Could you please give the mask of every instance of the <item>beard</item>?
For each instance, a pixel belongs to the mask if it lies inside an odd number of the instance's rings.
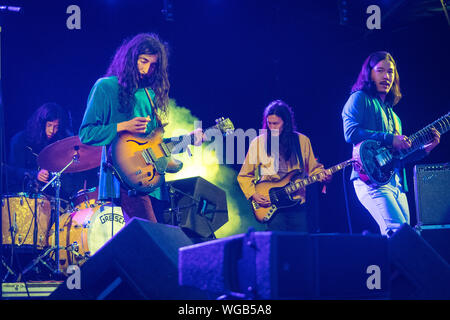
[[[150,75],[147,74],[140,77],[139,76],[138,84],[139,88],[151,87],[155,81],[156,75],[153,73]]]

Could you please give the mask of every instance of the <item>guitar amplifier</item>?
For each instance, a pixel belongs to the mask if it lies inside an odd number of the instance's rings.
[[[442,164],[438,164],[416,165],[414,168],[414,181],[415,199],[417,219],[417,224],[421,226],[428,225],[450,225],[450,199],[449,195],[450,185],[450,163],[444,163]]]

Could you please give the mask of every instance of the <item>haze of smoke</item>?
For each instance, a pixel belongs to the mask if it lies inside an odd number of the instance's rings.
[[[177,174],[166,174],[166,180],[170,181],[199,176],[223,189],[227,193],[228,222],[214,233],[217,238],[225,237],[237,233],[241,226],[241,217],[239,214],[243,205],[241,201],[235,199],[243,199],[243,193],[239,194],[240,190],[236,190],[236,172],[230,168],[224,166],[220,166],[217,162],[215,153],[203,145],[202,147],[189,146],[192,154],[191,158],[187,153],[174,155],[175,158],[183,162],[183,168]],[[165,138],[187,134],[194,130],[194,122],[200,120],[192,115],[190,110],[185,107],[177,106],[175,100],[170,99],[169,108],[168,124],[165,128]],[[202,123],[203,130],[212,125]]]

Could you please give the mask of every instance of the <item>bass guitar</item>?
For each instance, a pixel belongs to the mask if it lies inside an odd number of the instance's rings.
[[[407,149],[397,151],[390,147],[381,145],[381,142],[374,140],[366,140],[356,145],[353,149],[353,157],[356,161],[353,168],[358,172],[361,180],[372,186],[379,186],[387,184],[394,174],[396,164],[424,146],[433,141],[434,137],[431,128],[435,128],[441,135],[447,132],[450,128],[450,111],[448,113],[422,129],[410,136],[411,147]]]
[[[251,206],[257,220],[262,223],[267,223],[278,209],[283,208],[291,207],[299,203],[300,199],[294,199],[294,196],[297,191],[305,187],[318,181],[327,174],[332,174],[342,169],[351,164],[355,160],[351,159],[327,169],[319,173],[303,179],[300,178],[301,173],[298,169],[290,172],[283,178],[277,181],[264,181],[260,182],[255,185],[256,192],[270,199],[270,205],[266,206],[261,206],[255,201],[251,199]]]
[[[127,132],[120,133],[111,145],[110,152],[113,167],[120,180],[130,189],[142,193],[149,193],[161,186],[164,180],[162,177],[166,172],[171,173],[175,173],[182,169],[183,163],[180,161],[172,158],[172,154],[180,153],[187,149],[188,145],[193,143],[193,135],[191,134],[167,139],[163,138],[164,131],[163,127],[158,127],[151,132],[148,136],[143,137]],[[213,130],[219,130],[221,135],[227,135],[234,132],[234,126],[229,118],[226,119],[222,117],[216,120],[216,124],[208,129],[204,130],[205,134],[214,132]]]

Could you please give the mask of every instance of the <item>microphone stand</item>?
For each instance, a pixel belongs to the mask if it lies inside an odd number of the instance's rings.
[[[171,203],[171,208],[168,210],[171,214],[172,225],[178,226],[178,218],[175,225],[174,218],[174,212],[175,210],[177,215],[180,211],[182,209],[190,208],[194,206],[198,206],[202,205],[200,212],[194,214],[198,214],[205,219],[207,225],[211,232],[212,239],[217,239],[214,232],[213,228],[209,220],[206,216],[207,213],[228,212],[225,210],[207,210],[206,206],[207,206],[208,201],[204,199],[203,201],[196,199],[191,195],[184,192],[172,186],[169,186],[169,191]],[[193,203],[190,205],[182,207],[177,206],[174,210],[175,204],[174,197],[176,193],[178,193],[191,199]],[[194,232],[196,230],[191,230]]]
[[[198,205],[199,201],[194,198],[190,195],[185,193],[178,189],[177,189],[170,185],[169,188],[169,192],[170,200],[171,204],[169,209],[168,210],[171,216],[171,225],[176,226],[178,226],[179,222],[179,217],[178,217],[180,210],[190,208],[194,206]],[[178,193],[188,197],[194,202],[188,206],[180,207],[177,205],[175,205],[175,194]]]

